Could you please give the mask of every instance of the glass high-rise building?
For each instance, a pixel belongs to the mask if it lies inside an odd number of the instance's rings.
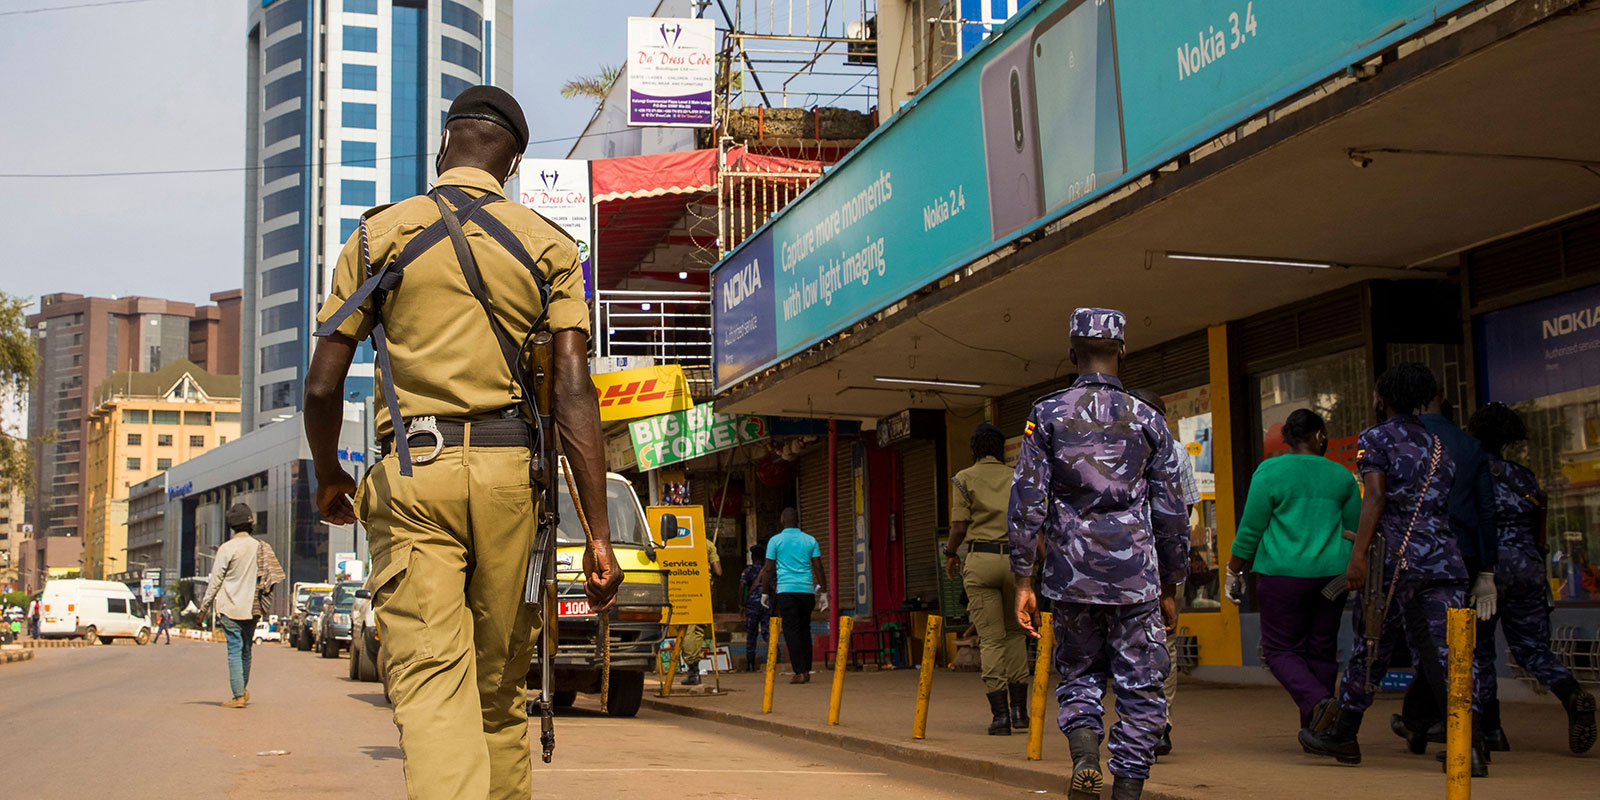
[[[511,89],[512,0],[243,0],[249,5],[247,158],[241,407],[247,431],[298,410],[313,342],[314,317],[326,293],[338,254],[365,209],[423,192],[433,177],[433,156],[449,102],[466,87],[485,82]],[[347,387],[358,396],[371,393],[372,353],[364,343]]]

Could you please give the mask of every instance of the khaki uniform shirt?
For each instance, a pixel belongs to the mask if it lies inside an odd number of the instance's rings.
[[[951,522],[969,522],[966,541],[1007,541],[1007,510],[1015,470],[989,455],[952,477]]]
[[[512,405],[520,395],[514,393],[512,377],[483,310],[470,291],[447,236],[407,266],[400,286],[386,298],[382,312],[399,408],[403,416],[475,417]],[[589,333],[590,321],[579,254],[572,240],[546,219],[514,201],[494,202],[487,210],[520,239],[550,285],[549,332],[573,329]],[[534,278],[523,265],[476,224],[462,222],[495,314],[515,341],[519,343],[540,311],[540,297]],[[374,269],[399,256],[408,241],[441,218],[433,198],[418,196],[367,212],[368,249]],[[344,246],[335,269],[330,294],[317,316],[319,324],[330,318],[367,278],[358,230]],[[459,186],[474,198],[486,192],[505,193],[497,179],[481,169],[458,167],[441,174],[436,184]],[[377,320],[374,301],[370,298],[337,329],[354,340],[366,339]],[[375,383],[378,432],[381,438],[393,432],[380,373]]]

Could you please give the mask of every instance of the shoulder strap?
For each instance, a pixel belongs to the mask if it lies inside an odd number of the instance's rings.
[[[518,373],[518,352],[519,348],[494,312],[482,280],[482,276],[458,218],[441,196],[435,195],[435,200],[440,210],[442,219],[456,253],[458,263],[469,288],[483,310],[507,365],[514,387]]]

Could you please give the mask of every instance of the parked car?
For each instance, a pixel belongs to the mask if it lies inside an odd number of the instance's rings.
[[[351,616],[356,593],[362,589],[362,581],[346,581],[338,584],[332,594],[332,602],[325,602],[322,607],[318,629],[317,647],[322,658],[336,658],[351,643]]]
[[[277,630],[275,622],[267,620],[260,620],[255,627],[253,638],[256,643],[267,641],[279,641],[282,637],[281,632]]]
[[[618,591],[617,604],[611,611],[610,638],[611,674],[606,712],[613,717],[633,717],[642,703],[644,675],[655,667],[657,650],[665,634],[668,603],[667,572],[655,564],[658,546],[650,537],[644,510],[632,485],[619,474],[607,474],[606,488],[613,549],[624,571],[624,581]],[[564,479],[559,478],[561,503],[557,559],[558,614],[557,645],[553,660],[553,704],[558,707],[572,706],[578,692],[599,693],[601,686],[601,660],[595,644],[599,618],[591,612],[583,590],[582,555],[586,541]],[[536,657],[528,674],[529,697],[535,697],[541,685],[540,662]]]
[[[296,633],[301,627],[307,601],[311,594],[332,591],[333,585],[328,583],[308,582],[297,582],[292,585],[290,613],[279,627],[283,642],[286,646],[299,647],[299,642]]]
[[[379,666],[381,655],[381,644],[374,613],[370,591],[364,588],[356,591],[351,613],[351,627],[349,679],[373,683],[380,680]]]
[[[41,638],[63,638],[82,637],[91,642],[111,643],[115,638],[133,638],[140,646],[151,641],[151,631],[143,605],[126,585],[118,582],[80,579],[64,579],[48,581],[43,592],[40,629]]]
[[[315,644],[321,612],[325,603],[332,597],[331,592],[319,592],[308,595],[304,608],[296,615],[291,632],[297,650],[310,651]]]

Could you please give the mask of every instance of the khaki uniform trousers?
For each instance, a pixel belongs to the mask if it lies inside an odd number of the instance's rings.
[[[701,624],[684,626],[683,640],[680,649],[680,654],[686,664],[696,664],[700,659],[701,652],[707,645],[711,633],[709,625]]]
[[[1029,676],[1024,635],[1016,619],[1015,579],[1011,569],[1009,556],[997,553],[972,552],[967,555],[963,569],[964,587],[968,596],[968,613],[980,636],[980,659],[986,690],[992,692],[1007,688],[1009,684],[1029,681]]]
[[[1178,680],[1177,655],[1176,651],[1178,635],[1174,632],[1168,636],[1166,646],[1169,656],[1170,670],[1163,684],[1163,693],[1167,703],[1167,711],[1170,716],[1172,705],[1178,690]]]
[[[414,466],[412,478],[401,476],[397,457],[385,457],[366,477],[355,500],[360,517],[368,527],[373,564],[373,605],[385,655],[384,668],[404,758],[404,770],[409,798],[526,799],[532,794],[530,751],[524,686],[539,625],[537,613],[522,603],[527,566],[535,531],[536,506],[529,485],[529,451],[524,448],[476,448],[446,447],[434,461]]]

